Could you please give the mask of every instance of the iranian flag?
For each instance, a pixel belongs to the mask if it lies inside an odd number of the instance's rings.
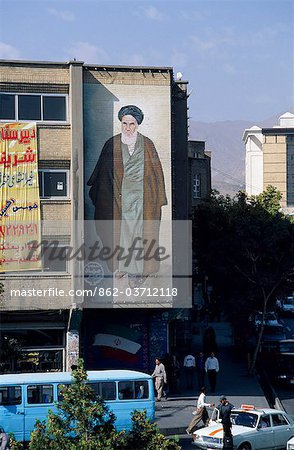
[[[137,363],[138,359],[138,353],[141,348],[141,344],[137,342],[140,335],[137,330],[133,329],[128,329],[127,327],[119,326],[113,327],[109,326],[99,333],[95,335],[93,346],[99,346],[102,353],[101,357],[108,358],[114,360],[118,360],[123,362],[133,364]]]

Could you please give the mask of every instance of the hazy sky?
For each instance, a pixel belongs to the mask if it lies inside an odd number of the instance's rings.
[[[210,121],[243,119],[259,121],[278,113],[293,109],[293,1],[279,0],[182,1],[165,0],[143,1],[82,0],[34,1],[0,0],[0,59],[16,59],[54,61],[67,61],[74,58],[91,64],[161,66],[172,66],[176,72],[181,71],[184,79],[189,81],[189,88],[192,92],[189,99],[190,117],[195,120]]]

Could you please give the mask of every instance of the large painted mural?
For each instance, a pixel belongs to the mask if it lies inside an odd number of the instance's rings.
[[[131,74],[126,78],[124,73],[114,72],[107,74],[94,71],[86,77],[84,85],[85,184],[85,225],[90,247],[96,246],[96,258],[89,258],[85,265],[85,285],[95,289],[96,295],[89,300],[87,306],[103,307],[107,304],[132,306],[136,305],[171,306],[173,294],[171,280],[172,267],[171,198],[171,124],[170,81],[169,74],[137,73]]]

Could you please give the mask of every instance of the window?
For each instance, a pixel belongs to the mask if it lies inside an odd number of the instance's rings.
[[[96,394],[106,401],[109,400],[115,400],[116,398],[116,386],[114,382],[100,382],[98,383],[91,383],[91,387],[95,390]]]
[[[65,384],[58,384],[57,389],[57,394],[58,402],[62,401],[63,399],[63,392],[66,390],[69,385],[68,383],[63,383]]]
[[[0,119],[7,120],[14,120],[15,118],[15,96],[10,94],[6,95],[7,94],[0,94]]]
[[[53,402],[53,385],[29,385],[27,389],[27,400],[29,404],[51,403]]]
[[[195,174],[193,175],[192,188],[192,195],[193,199],[200,198],[201,198],[201,175],[199,174]]]
[[[288,423],[285,417],[281,414],[273,414],[272,416],[273,426],[277,426],[288,425]]]
[[[55,94],[50,95],[46,94],[24,94],[0,93],[0,120],[12,120],[16,121],[21,120],[27,121],[31,120],[38,121],[54,121],[63,122],[67,121],[67,96]]]
[[[52,170],[46,169],[48,170],[39,170],[39,182],[40,198],[58,198],[62,197],[64,198],[68,198],[69,192],[68,185],[69,171],[65,170]]]
[[[61,240],[48,241],[44,239],[42,247],[42,252],[43,272],[68,272],[68,244],[60,241]]]
[[[18,98],[18,119],[21,120],[41,120],[41,109],[40,96],[34,95],[19,95]]]
[[[53,96],[43,96],[43,120],[54,121],[65,121],[66,119],[66,108],[65,97],[60,97],[62,96],[57,97]]]
[[[271,426],[270,421],[270,416],[268,415],[263,415],[265,416],[261,416],[260,421],[258,427],[259,428],[267,428]]]
[[[146,381],[126,381],[122,382],[119,382],[119,389],[118,387],[119,395],[118,393],[120,401],[121,400],[136,399],[145,399],[149,397],[148,382]]]
[[[22,403],[21,386],[2,386],[4,387],[0,387],[0,405],[15,405],[20,404]]]

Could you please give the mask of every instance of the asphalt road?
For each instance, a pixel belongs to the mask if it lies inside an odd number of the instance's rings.
[[[278,396],[282,403],[287,413],[294,416],[294,386],[282,387],[276,384],[274,387]],[[284,326],[288,340],[294,338],[294,318],[290,317],[280,317],[280,321]]]

